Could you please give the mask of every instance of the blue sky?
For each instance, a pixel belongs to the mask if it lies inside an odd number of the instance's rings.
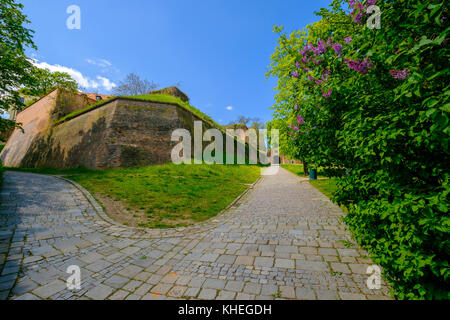
[[[131,72],[153,81],[164,87],[181,82],[180,88],[189,95],[192,104],[224,125],[240,115],[261,118],[264,122],[271,119],[275,83],[275,79],[265,80],[265,74],[276,44],[276,36],[272,31],[273,25],[283,25],[287,31],[301,28],[318,19],[313,12],[327,6],[330,0],[184,0],[43,0],[21,0],[25,13],[31,21],[29,27],[35,31],[34,41],[38,47],[37,51],[28,50],[27,54],[35,59],[42,67],[69,72],[90,92],[108,93],[111,88]],[[69,30],[66,26],[66,21],[70,15],[65,12],[70,5],[78,5],[81,10],[81,30]]]

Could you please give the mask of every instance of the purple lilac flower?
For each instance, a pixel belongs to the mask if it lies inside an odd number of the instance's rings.
[[[410,70],[406,69],[404,70],[391,70],[390,72],[391,76],[395,78],[395,79],[399,79],[403,80],[405,79],[409,76],[410,72]]]
[[[300,109],[299,108],[297,104],[294,108],[296,110]]]
[[[324,81],[322,80],[317,80],[314,82],[318,85],[319,85]]]
[[[297,122],[301,125],[305,124],[306,123],[304,118],[300,115],[298,115],[297,118]]]
[[[333,44],[332,46],[334,49],[336,53],[336,54],[340,56],[342,51],[343,47],[341,44],[337,43]]]
[[[311,83],[312,82],[315,80],[309,73],[308,75],[308,79]]]
[[[305,64],[309,62],[310,61],[310,57],[304,56],[303,56],[301,60],[301,62]]]
[[[366,7],[369,7],[376,4],[378,0],[367,0],[366,5]]]
[[[291,127],[295,130],[293,131],[299,131],[299,127],[297,126],[295,126]]]
[[[322,91],[323,96],[328,99],[331,95],[333,91],[331,88],[328,92],[326,92]]]
[[[314,53],[317,55],[323,54],[326,50],[326,46],[325,42],[321,39],[319,39],[317,46],[317,48],[313,49]]]
[[[347,37],[343,40],[347,43],[345,44],[349,44],[352,40],[352,38],[351,37]]]
[[[298,71],[294,71],[292,74],[292,75],[294,78],[298,78],[299,74]]]
[[[300,68],[300,64],[297,60],[296,62],[296,67],[297,69]]]
[[[327,42],[327,45],[330,46],[332,45],[332,38],[330,37]]]
[[[320,60],[314,59],[313,62],[314,64],[319,65],[323,62]]]
[[[369,58],[366,58],[362,61],[357,60],[359,61],[349,59],[345,59],[345,61],[349,68],[358,72],[362,74],[367,74],[369,70],[373,65]]]

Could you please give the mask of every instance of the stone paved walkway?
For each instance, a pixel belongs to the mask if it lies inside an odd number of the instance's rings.
[[[215,219],[202,231],[195,227],[167,233],[144,233],[110,223],[100,216],[95,207],[75,185],[55,177],[7,171],[1,195],[3,204],[0,210],[0,299],[244,299],[389,299],[385,285],[379,290],[368,290],[366,270],[371,263],[365,252],[354,245],[348,248],[349,242],[353,242],[340,219],[342,211],[317,190],[291,173],[281,169],[277,175],[265,177],[233,207]],[[69,291],[66,286],[67,268],[70,264],[81,267],[81,291]]]

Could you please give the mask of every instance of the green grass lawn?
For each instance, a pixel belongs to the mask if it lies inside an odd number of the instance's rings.
[[[337,180],[335,179],[322,179],[324,180],[319,180],[309,181],[311,185],[312,185],[320,191],[329,198],[332,198],[333,193],[337,190]]]
[[[216,215],[230,204],[237,197],[256,181],[260,174],[260,166],[232,165],[182,165],[167,164],[136,168],[122,168],[93,171],[84,169],[61,170],[47,169],[19,169],[25,171],[49,174],[64,174],[68,178],[80,184],[93,194],[98,199],[103,199],[102,203],[111,217],[127,225],[152,228],[168,228],[186,226],[196,222],[204,221]],[[115,216],[108,211],[111,205],[120,207],[120,215]]]
[[[315,180],[313,181],[309,181],[312,185],[324,194],[329,198],[331,198],[333,194],[333,193],[337,188],[337,179],[330,179],[326,178],[326,179]],[[300,176],[305,177],[303,170],[303,165],[287,164],[282,164],[281,167],[291,172]],[[318,177],[322,179],[322,170],[323,169],[319,168],[318,173]]]
[[[303,165],[289,164],[281,164],[280,166],[285,169],[291,172],[300,176],[304,176],[304,174]]]

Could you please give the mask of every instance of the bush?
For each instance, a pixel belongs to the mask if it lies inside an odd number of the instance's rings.
[[[443,1],[421,0],[349,1],[353,7],[351,15],[341,8],[342,1],[335,0],[331,11],[321,9],[321,22],[309,27],[307,36],[301,34],[297,42],[285,36],[280,46],[290,46],[291,66],[283,81],[291,92],[283,97],[283,109],[292,123],[289,130],[291,148],[299,151],[301,157],[313,165],[346,168],[346,174],[339,179],[335,200],[350,211],[345,219],[360,244],[372,254],[374,261],[384,267],[384,274],[391,284],[398,299],[449,299],[449,283],[450,219],[448,215],[449,171],[450,156],[448,148],[449,128],[449,36],[448,9]],[[365,13],[367,7],[375,2],[381,8],[381,29],[369,29],[366,24],[370,16]],[[301,50],[292,45],[302,43]]]

